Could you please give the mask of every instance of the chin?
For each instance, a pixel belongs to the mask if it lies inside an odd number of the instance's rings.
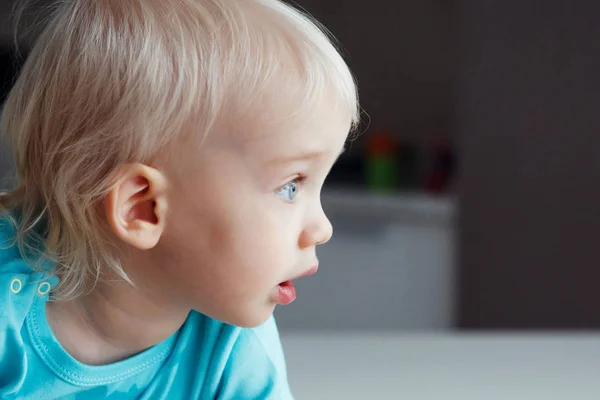
[[[263,310],[248,310],[246,314],[231,316],[228,320],[223,322],[243,328],[252,328],[257,327],[265,323],[273,314],[274,310],[274,306],[270,306],[272,307],[267,307]]]

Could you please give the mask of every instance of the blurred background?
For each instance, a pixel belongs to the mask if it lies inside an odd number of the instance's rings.
[[[290,379],[299,398],[442,398],[531,399],[600,399],[600,385],[589,374],[600,367],[600,342],[593,332],[600,326],[600,274],[598,237],[600,230],[600,136],[598,132],[600,80],[600,3],[589,0],[570,2],[555,0],[510,2],[498,0],[298,0],[297,4],[310,12],[336,36],[358,83],[364,113],[361,133],[335,167],[323,193],[323,204],[334,225],[334,238],[319,250],[321,267],[317,275],[297,282],[298,301],[275,311],[289,359]],[[12,55],[9,13],[11,0],[0,0],[1,27],[0,75],[4,92],[9,87],[19,63]],[[4,154],[0,166],[5,173],[10,163]]]

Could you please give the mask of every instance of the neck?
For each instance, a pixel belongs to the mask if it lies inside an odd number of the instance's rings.
[[[48,321],[55,335],[67,352],[81,362],[91,365],[102,365],[122,360],[139,353],[165,340],[175,333],[184,323],[190,310],[165,307],[157,297],[139,288],[134,288],[123,282],[111,285],[99,283],[90,294],[73,300],[52,303],[48,303],[47,308]]]

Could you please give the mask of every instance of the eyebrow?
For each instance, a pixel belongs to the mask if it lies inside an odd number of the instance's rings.
[[[298,161],[310,161],[321,157],[325,155],[327,151],[316,151],[312,152],[308,152],[303,154],[286,157],[282,157],[274,159],[268,163],[270,164],[280,164]],[[343,147],[336,157],[335,162],[345,151],[345,147]]]

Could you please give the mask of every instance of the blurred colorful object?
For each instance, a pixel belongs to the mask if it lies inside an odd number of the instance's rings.
[[[388,192],[396,189],[398,181],[398,160],[397,158],[398,144],[392,137],[388,131],[382,130],[376,130],[371,133],[368,139],[365,150],[365,172],[367,185],[371,190],[379,192]]]
[[[456,157],[454,149],[450,140],[443,138],[437,138],[433,143],[430,150],[430,154],[432,158],[432,164],[425,183],[425,189],[430,193],[437,194],[441,194],[448,191],[456,172]]]

